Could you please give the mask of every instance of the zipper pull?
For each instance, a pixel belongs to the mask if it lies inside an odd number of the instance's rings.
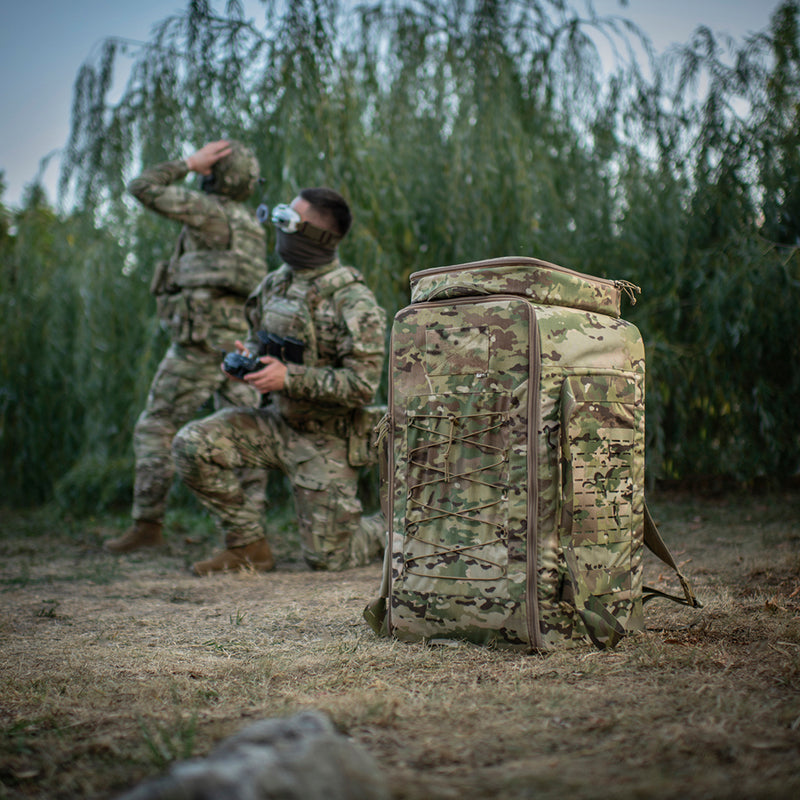
[[[615,280],[614,283],[615,287],[625,293],[629,298],[631,305],[636,305],[637,299],[637,295],[641,293],[641,288],[638,286],[628,281],[620,280]]]

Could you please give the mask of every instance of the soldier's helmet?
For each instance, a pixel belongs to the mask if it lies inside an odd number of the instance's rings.
[[[228,140],[232,152],[217,162],[212,166],[213,186],[213,192],[237,200],[244,200],[252,194],[260,176],[260,167],[253,151],[237,140]]]

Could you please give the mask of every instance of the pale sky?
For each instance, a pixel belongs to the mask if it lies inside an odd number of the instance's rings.
[[[0,169],[4,170],[7,187],[3,200],[6,205],[19,206],[25,186],[35,178],[42,159],[53,153],[43,180],[52,202],[58,173],[58,152],[66,143],[69,131],[72,90],[77,72],[105,38],[113,36],[147,41],[155,24],[187,7],[187,0],[19,0],[0,0]],[[698,25],[706,25],[717,33],[726,33],[738,39],[765,28],[780,0],[630,0],[624,5],[618,0],[593,0],[599,14],[617,13],[637,23],[651,39],[658,53],[675,43],[685,43]],[[264,12],[260,0],[245,0],[246,15],[263,28]],[[573,6],[583,10],[585,0],[573,0]],[[217,0],[212,6],[223,10],[225,0]]]

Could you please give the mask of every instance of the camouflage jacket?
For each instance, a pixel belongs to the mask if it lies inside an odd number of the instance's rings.
[[[242,301],[264,276],[266,268],[266,234],[248,209],[240,203],[220,195],[208,194],[173,184],[187,175],[188,169],[184,161],[174,160],[146,170],[128,185],[128,191],[146,207],[166,217],[184,224],[171,259],[157,265],[150,290],[157,298],[159,317],[176,343],[204,343],[216,348],[231,348],[234,339],[243,337],[246,330],[241,315]]]
[[[338,260],[317,270],[296,271],[286,265],[269,274],[246,301],[245,310],[250,328],[248,348],[257,353],[259,343],[256,335],[260,331],[297,339],[304,343],[302,363],[287,362],[288,371],[284,390],[273,399],[282,415],[294,427],[304,430],[316,430],[326,427],[325,421],[345,420],[350,410],[365,406],[372,401],[379,385],[383,366],[386,328],[385,313],[357,270],[340,264]],[[347,433],[334,426],[336,432]]]

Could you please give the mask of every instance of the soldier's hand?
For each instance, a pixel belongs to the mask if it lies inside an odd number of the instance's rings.
[[[223,157],[231,153],[231,148],[227,140],[219,140],[219,141],[208,143],[187,158],[186,163],[189,170],[204,175],[210,174],[212,166]]]
[[[248,383],[256,388],[261,394],[265,394],[276,391],[280,391],[284,388],[287,371],[286,365],[280,360],[270,356],[265,356],[260,359],[264,365],[264,368],[256,372],[252,372],[245,376],[244,380]]]

